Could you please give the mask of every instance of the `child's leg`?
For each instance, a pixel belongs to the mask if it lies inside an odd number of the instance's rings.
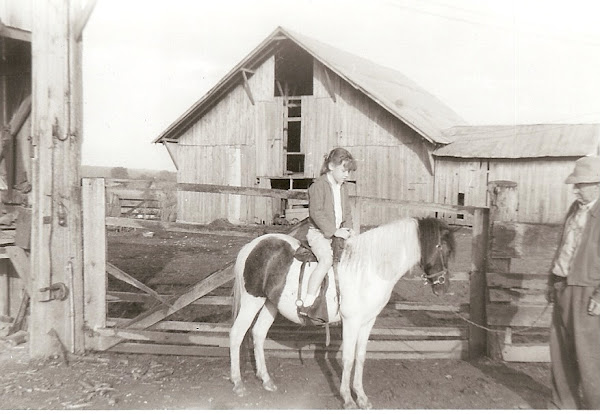
[[[318,294],[319,289],[323,280],[333,263],[333,254],[330,239],[326,239],[320,232],[313,232],[313,234],[307,235],[307,240],[313,252],[317,258],[318,262],[309,279],[307,291],[307,295],[304,301],[304,306],[308,307],[312,305]]]

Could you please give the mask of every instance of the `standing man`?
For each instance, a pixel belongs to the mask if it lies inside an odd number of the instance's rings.
[[[567,214],[560,243],[555,256],[549,281],[548,300],[554,303],[550,341],[552,384],[552,408],[569,409],[600,409],[600,200],[600,156],[587,156],[577,159],[573,173],[568,176],[565,183],[573,184],[576,200],[571,206]]]

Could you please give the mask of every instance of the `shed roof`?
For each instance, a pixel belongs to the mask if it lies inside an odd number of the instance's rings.
[[[531,125],[462,126],[450,128],[444,132],[452,143],[434,151],[434,155],[439,157],[515,159],[520,158],[561,157],[576,157],[598,153],[600,140],[600,124],[537,124]]]
[[[397,71],[374,63],[368,60],[283,28],[279,27],[246,57],[215,86],[156,138],[154,142],[175,140],[190,127],[232,87],[242,80],[241,71],[258,67],[274,50],[280,40],[285,39],[291,40],[336,74],[369,97],[432,143],[446,144],[452,141],[443,134],[442,130],[467,123],[436,97]]]

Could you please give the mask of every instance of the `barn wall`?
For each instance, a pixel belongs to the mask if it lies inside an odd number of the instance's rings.
[[[354,174],[356,195],[403,200],[433,201],[433,168],[430,160],[431,146],[415,132],[363,94],[331,72],[329,77],[336,99],[334,103],[327,86],[324,66],[314,61],[313,96],[301,96],[301,145],[306,158],[304,177],[317,178],[325,154],[338,145],[347,148],[358,159],[358,171]],[[179,182],[270,187],[269,177],[283,177],[283,129],[286,108],[282,97],[274,97],[274,59],[270,58],[259,67],[248,81],[256,104],[251,103],[241,83],[235,87],[180,138],[178,148]],[[227,217],[231,222],[270,223],[280,206],[270,199],[180,192],[178,220],[184,222],[208,223],[214,220]],[[363,224],[374,226],[413,212],[401,212],[394,208],[369,206],[362,210]]]
[[[249,84],[255,104],[253,106],[241,82],[225,96],[192,127],[180,137],[177,153],[179,165],[178,182],[244,186],[256,186],[256,175],[273,175],[277,170],[279,157],[271,152],[265,160],[261,156],[265,146],[281,147],[276,124],[278,109],[274,102],[273,91],[274,80],[273,75],[274,59],[272,58],[261,65],[249,79]],[[264,205],[269,202],[259,198],[188,192],[178,192],[178,222],[210,223],[215,220],[226,218],[233,223],[251,223],[265,221]],[[261,174],[254,174],[255,170]]]
[[[459,205],[459,193],[464,194],[463,205],[476,206],[487,206],[487,174],[488,164],[487,160],[458,160],[454,159],[438,158],[435,162],[435,179],[434,202],[444,204]],[[471,216],[464,214],[442,213],[440,217],[454,224],[472,225],[472,221]]]
[[[329,78],[335,92],[336,102],[334,103],[326,86],[325,67],[319,63],[315,62],[314,96],[303,99],[307,121],[302,120],[305,126],[303,140],[309,143],[307,154],[307,167],[311,167],[310,174],[318,175],[324,155],[334,146],[341,146],[349,150],[358,161],[358,169],[355,173],[357,195],[381,198],[430,202],[433,198],[433,168],[429,157],[433,149],[423,138],[376,103],[330,71]],[[362,210],[362,222],[367,225],[380,224],[408,214],[415,216],[416,212],[402,212],[394,208],[369,206]]]
[[[564,183],[567,176],[572,172],[574,165],[574,159],[561,159],[557,160],[547,159],[536,159],[534,160],[497,161],[490,161],[490,181],[497,180],[509,180],[514,181],[518,184],[519,196],[519,203],[517,221],[535,223],[558,223],[562,222],[569,206],[574,200],[572,186]]]
[[[488,206],[487,195],[487,185],[488,181],[507,180],[516,182],[518,186],[519,203],[516,221],[530,223],[561,223],[568,208],[574,199],[571,186],[564,184],[564,180],[572,171],[574,164],[574,159],[534,159],[512,160],[462,160],[447,158],[437,158],[436,163],[435,177],[436,181],[435,192],[435,203],[458,204],[458,192],[465,193],[465,205],[480,206]],[[458,219],[454,214],[446,218],[458,224],[469,224],[467,215],[463,221]],[[486,177],[486,170],[489,164],[489,177]]]

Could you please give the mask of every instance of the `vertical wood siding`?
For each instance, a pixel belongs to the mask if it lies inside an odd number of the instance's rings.
[[[465,205],[482,206],[488,206],[487,189],[488,182],[499,180],[508,180],[516,182],[518,187],[518,209],[516,221],[530,223],[561,223],[569,206],[573,201],[572,186],[563,183],[574,167],[574,160],[568,159],[551,159],[547,158],[510,160],[462,160],[443,158],[438,158],[436,162],[435,179],[435,203],[458,204],[458,192],[465,193]],[[453,215],[445,218],[457,223],[463,222]],[[486,170],[489,163],[489,177],[486,177]],[[463,224],[469,224],[467,220]]]
[[[402,200],[433,201],[433,168],[430,156],[433,147],[411,129],[377,104],[330,71],[329,77],[336,99],[335,103],[326,86],[325,68],[315,60],[314,69],[313,96],[301,96],[301,142],[305,157],[305,177],[318,177],[324,154],[338,146],[346,147],[358,159],[358,170],[355,174],[357,195]],[[221,184],[265,187],[269,185],[268,177],[283,176],[283,128],[286,108],[282,97],[274,97],[274,59],[270,58],[259,67],[249,81],[256,105],[252,105],[241,83],[233,89],[180,138],[178,152],[180,163],[178,178],[180,182]],[[236,223],[234,216],[239,213],[239,221],[249,223],[270,223],[274,214],[273,201],[257,198],[179,192],[179,221],[206,223],[225,217]],[[380,224],[414,212],[402,212],[395,208],[368,205],[362,211],[362,222],[367,225]]]

